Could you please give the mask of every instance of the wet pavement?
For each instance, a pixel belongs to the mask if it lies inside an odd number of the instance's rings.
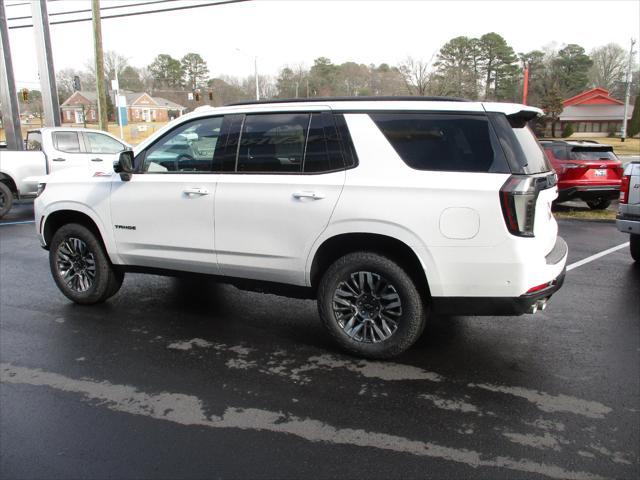
[[[320,324],[314,302],[246,292],[212,282],[128,274],[120,293],[101,306],[74,306],[57,290],[48,270],[47,252],[40,248],[32,224],[15,223],[32,219],[32,207],[27,203],[18,206],[0,224],[0,477],[5,478],[287,478],[300,477],[325,478],[639,478],[638,454],[640,442],[640,271],[624,248],[568,272],[565,284],[542,314],[518,317],[433,317],[418,345],[392,362],[369,362],[345,355],[333,345]],[[570,247],[569,264],[628,241],[611,223],[561,220],[560,231]]]

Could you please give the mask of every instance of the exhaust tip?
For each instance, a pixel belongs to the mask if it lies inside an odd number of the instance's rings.
[[[535,303],[529,307],[529,309],[528,313],[531,314],[535,314],[538,310],[538,303]]]

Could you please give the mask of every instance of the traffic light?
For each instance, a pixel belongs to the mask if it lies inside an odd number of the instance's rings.
[[[22,100],[25,104],[26,103],[29,101],[29,91],[27,88],[23,88],[21,91],[21,94]]]
[[[213,101],[213,94],[210,90],[208,93],[208,97],[210,101]]]
[[[194,97],[196,102],[199,102],[200,100],[200,94],[199,92],[195,92]]]
[[[78,76],[74,76],[73,81],[73,85],[74,91],[79,91],[81,90],[80,77]]]

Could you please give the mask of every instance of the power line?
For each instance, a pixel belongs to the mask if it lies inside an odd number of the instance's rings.
[[[154,4],[173,2],[178,0],[155,0],[151,1],[129,4],[112,6],[103,7],[99,10],[121,9],[124,8]],[[81,13],[91,12],[91,9],[83,9],[79,10],[75,10],[63,12],[59,12],[49,13],[49,17],[53,16],[68,15],[72,14]],[[26,16],[24,16],[7,18],[7,20],[17,20],[28,19],[32,18],[30,14]]]
[[[104,16],[101,16],[101,19],[119,18],[133,16],[167,12],[183,10],[228,4],[241,3],[250,1],[252,0],[224,0],[222,1],[206,3],[162,9],[127,13]],[[65,24],[92,21],[92,18],[81,18],[83,19],[62,20],[60,21],[50,22],[51,25],[58,24]],[[9,29],[32,28],[33,24],[26,24],[24,25],[10,26]]]

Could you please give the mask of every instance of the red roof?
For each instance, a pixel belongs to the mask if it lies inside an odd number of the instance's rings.
[[[623,102],[610,96],[608,91],[603,88],[597,87],[579,94],[563,101],[563,106],[592,105],[598,104],[601,105],[623,105]]]

